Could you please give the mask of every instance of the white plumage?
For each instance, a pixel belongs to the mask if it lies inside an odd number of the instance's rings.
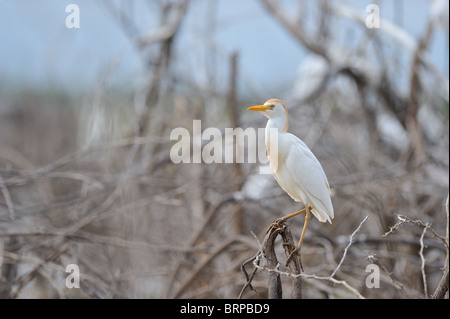
[[[295,136],[289,133],[284,133],[278,135],[279,145],[286,145],[287,151],[286,158],[279,160],[278,171],[272,171],[275,178],[279,184],[295,201],[304,203],[307,206],[312,207],[311,212],[319,221],[323,222],[327,221],[331,223],[331,218],[335,218],[330,196],[330,186],[322,166],[314,155],[305,144],[305,143]]]
[[[330,195],[330,186],[325,173],[320,163],[304,142],[294,135],[287,132],[288,126],[288,113],[286,107],[282,101],[278,99],[270,99],[263,105],[252,106],[248,109],[252,111],[259,111],[268,118],[265,140],[271,168],[273,175],[282,189],[288,193],[290,197],[297,201],[305,204],[306,217],[304,226],[298,247],[299,249],[309,220],[309,211],[321,222],[330,222],[334,217],[334,213]],[[299,211],[299,212],[286,216],[286,219],[294,216],[305,211]],[[277,136],[271,136],[274,132]]]

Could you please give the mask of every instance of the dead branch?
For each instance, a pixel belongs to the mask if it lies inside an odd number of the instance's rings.
[[[183,0],[176,3],[169,3],[168,7],[164,8],[164,10],[168,16],[165,20],[164,23],[155,30],[152,30],[146,34],[139,37],[138,43],[141,48],[152,44],[157,42],[161,42],[170,41],[174,36],[179,28],[187,6],[189,0]],[[172,6],[175,8],[168,8]]]
[[[346,258],[347,252],[350,247],[353,243],[354,241],[353,239],[356,234],[361,228],[364,223],[365,223],[369,216],[366,216],[352,234],[350,235],[348,244],[345,248],[341,259],[339,263],[335,269],[330,276],[330,277],[334,277],[337,272],[341,266],[345,258]]]
[[[240,127],[239,118],[239,113],[237,99],[237,91],[238,69],[238,53],[235,52],[231,55],[230,60],[230,64],[229,85],[227,95],[227,107],[230,115],[231,123],[232,127]],[[240,182],[236,183],[232,189],[233,191],[237,191],[241,190],[245,180],[243,177],[243,170],[240,163],[237,160],[234,164],[233,179]],[[233,220],[237,234],[242,234],[244,228],[243,222],[242,211],[239,207],[239,211],[235,215]],[[241,149],[243,145],[237,145],[236,149]],[[236,157],[240,155],[237,153]],[[237,140],[236,143],[240,143]]]
[[[289,227],[286,226],[285,230],[281,233],[283,244],[285,251],[286,257],[289,258],[293,252],[296,246],[295,246],[292,234]],[[301,277],[294,277],[292,281],[292,299],[302,299],[302,284]],[[288,265],[290,270],[290,273],[295,274],[300,274],[302,270],[301,259],[299,255],[299,258],[292,258]]]
[[[274,269],[278,270],[280,266],[275,250],[275,241],[279,234],[282,238],[282,244],[287,257],[291,255],[294,250],[295,246],[292,235],[290,231],[289,226],[284,223],[277,220],[271,224],[257,254],[243,263],[241,269],[245,274],[247,281],[240,293],[239,298],[241,298],[244,291],[247,288],[254,290],[251,283],[258,267],[256,267],[251,276],[248,276],[244,266],[253,261],[253,265],[259,265],[262,259],[263,260],[265,269]],[[282,299],[282,287],[280,273],[275,271],[268,271],[268,299]],[[292,299],[302,299],[302,285],[300,277],[293,277],[292,286]],[[293,257],[288,265],[292,274],[300,274],[301,270],[300,258],[295,250],[296,256]]]
[[[242,296],[246,289],[249,288],[257,294],[259,293],[254,289],[254,288],[251,283],[258,269],[259,268],[256,268],[253,270],[251,275],[249,276],[245,268],[246,265],[254,261],[257,257],[258,256],[254,256],[242,263],[241,267],[240,267],[245,276],[247,281],[246,283],[241,290],[239,295],[238,298],[238,299],[242,299]],[[259,262],[258,260],[258,264],[259,266]]]
[[[421,261],[421,268],[422,278],[423,282],[425,299],[428,299],[428,287],[426,278],[425,267],[425,258],[423,254],[424,246],[424,237],[428,228],[424,227],[420,239],[420,243],[421,247],[419,251],[419,253]]]
[[[199,274],[203,268],[207,266],[215,257],[224,251],[228,247],[236,242],[246,242],[246,239],[241,237],[242,236],[238,236],[224,241],[219,245],[212,250],[212,252],[199,261],[189,275],[180,285],[176,290],[172,298],[179,298]]]
[[[12,202],[11,196],[6,185],[4,185],[4,181],[1,175],[0,176],[0,189],[6,202],[9,214],[9,219],[11,220],[15,219],[15,213],[13,201]]]
[[[440,281],[435,291],[432,296],[433,299],[443,299],[448,291],[449,289],[449,267],[448,263],[449,257],[449,251],[447,247],[447,252],[444,271]],[[446,215],[446,219],[447,223],[446,228],[446,240],[448,243],[449,237],[449,196],[448,194],[445,205]]]
[[[221,207],[227,203],[235,201],[235,197],[231,193],[223,196],[216,202],[210,205],[204,215],[202,219],[202,223],[191,233],[185,244],[186,249],[196,246],[202,235],[206,230],[211,221]],[[181,260],[174,265],[173,271],[171,271],[170,276],[168,281],[169,283],[168,287],[172,286],[178,275],[182,265]],[[169,289],[165,292],[166,297],[169,297],[170,292]]]
[[[410,288],[408,288],[395,277],[392,272],[388,271],[386,267],[379,259],[375,257],[375,254],[370,254],[367,258],[373,263],[375,264],[387,274],[391,280],[392,284],[398,289],[402,291],[410,298],[416,299],[417,297],[416,295],[412,293]]]
[[[267,264],[269,269],[279,269],[279,263],[275,251],[275,240],[278,235],[283,232],[285,226],[283,227],[270,227],[270,228],[262,244],[263,255],[265,256]],[[268,299],[282,299],[282,288],[280,275],[278,273],[269,271],[268,274]]]
[[[425,33],[419,41],[419,43],[414,53],[412,62],[409,92],[409,105],[407,113],[406,124],[411,136],[411,147],[415,154],[415,158],[419,161],[423,159],[426,153],[423,132],[420,126],[417,118],[419,109],[421,104],[419,97],[422,93],[423,88],[420,82],[420,74],[419,70],[421,65],[421,57],[427,48],[431,38],[433,27],[433,21],[429,18]]]
[[[271,273],[282,274],[294,278],[293,287],[293,297],[296,298],[301,299],[301,278],[311,279],[315,279],[323,281],[328,281],[342,285],[349,290],[359,298],[364,298],[358,291],[357,289],[351,286],[345,281],[333,278],[343,263],[347,255],[347,251],[354,242],[353,238],[367,220],[368,216],[367,215],[349,237],[349,243],[345,248],[341,260],[330,276],[324,277],[313,275],[301,274],[301,267],[300,258],[293,258],[290,264],[289,264],[291,272],[289,273],[279,271],[279,265],[278,261],[270,263],[267,263],[267,266],[259,266],[259,259],[261,254],[257,255],[253,262],[256,268],[265,269]],[[269,229],[268,234],[265,239],[269,237],[270,232],[283,234],[283,246],[285,247],[286,255],[289,256],[292,251],[292,247],[295,247],[290,231],[287,225],[274,222]],[[262,246],[264,247],[264,241]]]
[[[287,277],[296,278],[313,279],[323,281],[328,281],[334,284],[342,285],[355,295],[358,299],[365,299],[365,298],[358,290],[347,283],[346,281],[342,280],[337,280],[328,276],[318,276],[313,274],[313,275],[303,273],[299,274],[293,274],[289,272],[285,272],[281,271],[278,269],[271,269],[265,266],[262,266],[257,263],[258,259],[257,257],[253,263],[255,267],[261,270],[267,271],[274,272]]]
[[[25,284],[26,284],[33,280],[33,279],[39,272],[43,266],[49,262],[53,261],[61,255],[67,250],[68,250],[70,245],[67,243],[63,243],[59,248],[52,252],[52,254],[47,258],[40,263],[31,271],[25,274],[18,278],[16,282],[16,286],[12,288],[11,294],[11,298],[14,299],[18,296]]]
[[[353,239],[356,234],[361,228],[368,218],[367,215],[350,236],[348,245],[344,249],[343,255],[339,263],[330,276],[326,277],[322,277],[314,275],[309,275],[301,273],[301,263],[300,256],[297,258],[292,258],[289,264],[290,273],[279,271],[279,263],[274,250],[274,241],[277,236],[281,234],[283,241],[283,246],[285,249],[286,256],[290,256],[295,246],[289,227],[283,222],[275,221],[269,228],[259,251],[256,256],[252,257],[243,264],[241,268],[246,276],[247,282],[241,291],[240,298],[246,287],[251,287],[251,280],[253,279],[255,271],[253,272],[252,276],[248,276],[244,268],[245,265],[252,261],[256,269],[262,269],[268,271],[269,275],[269,284],[268,288],[269,298],[281,298],[281,284],[280,275],[285,275],[293,278],[293,299],[302,299],[302,287],[301,278],[314,279],[333,282],[335,284],[339,284],[344,286],[359,298],[364,298],[357,289],[351,286],[345,281],[333,278],[340,268],[346,257],[348,250],[354,241]],[[262,265],[259,264],[262,258],[266,262]]]
[[[434,299],[443,299],[448,291],[449,289],[449,271],[448,266],[445,270],[443,275],[439,283],[437,288],[432,297]]]
[[[397,216],[398,222],[392,226],[389,226],[390,230],[383,235],[385,237],[391,234],[396,230],[403,224],[408,223],[406,224],[411,224],[418,225],[425,228],[433,233],[433,235],[442,241],[448,251],[449,247],[447,240],[447,239],[442,236],[441,236],[428,224],[420,220],[413,220],[410,218],[406,216],[398,214]]]

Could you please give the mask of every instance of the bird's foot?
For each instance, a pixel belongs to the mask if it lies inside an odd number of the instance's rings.
[[[270,225],[266,231],[266,234],[270,232],[271,231],[282,228],[282,227],[286,225],[283,225],[286,220],[283,218],[279,218],[275,220],[270,224]]]
[[[281,227],[281,225],[285,223],[287,219],[284,217],[280,217],[282,218],[279,218],[273,221],[272,225],[276,226],[277,227]]]
[[[291,249],[287,249],[290,251],[293,247],[293,249],[290,253],[286,261],[286,262],[285,266],[287,267],[294,257],[297,257],[298,262],[301,269],[303,272],[303,268],[301,260],[301,255],[299,247],[291,243],[285,243],[282,245],[287,246]]]
[[[287,248],[290,253],[291,251],[291,253],[296,250],[296,246],[291,242],[285,242],[281,245],[283,245],[283,247]]]

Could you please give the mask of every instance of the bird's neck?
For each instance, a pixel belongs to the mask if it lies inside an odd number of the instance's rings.
[[[265,135],[265,142],[267,151],[270,155],[270,142],[272,137],[272,143],[276,141],[277,143],[278,141],[277,136],[272,136],[271,138],[271,133],[273,134],[275,131],[277,135],[285,133],[287,130],[287,124],[286,120],[279,118],[269,118],[269,119],[266,126]]]
[[[283,118],[277,117],[273,118],[269,118],[266,128],[266,132],[270,130],[270,128],[276,128],[278,131],[278,133],[282,133],[286,132],[288,127],[287,121],[288,120]]]

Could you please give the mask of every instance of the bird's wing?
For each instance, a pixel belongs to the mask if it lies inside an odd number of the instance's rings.
[[[304,205],[309,205],[313,207],[312,213],[322,222],[328,221],[331,222],[331,218],[335,218],[330,196],[330,187],[325,173],[320,163],[303,141],[291,134],[289,134],[290,142],[291,145],[286,160],[286,168],[300,190],[305,194],[307,203]]]

